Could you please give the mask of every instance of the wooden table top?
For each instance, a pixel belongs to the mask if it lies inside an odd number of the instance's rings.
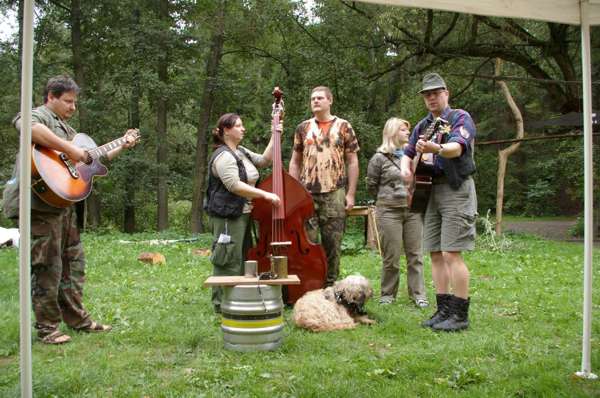
[[[261,284],[262,285],[296,285],[300,284],[300,280],[297,275],[288,275],[287,278],[260,280],[256,277],[232,276],[209,276],[203,285],[204,287],[219,286],[253,285]]]

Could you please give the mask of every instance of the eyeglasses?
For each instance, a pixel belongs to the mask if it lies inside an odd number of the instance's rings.
[[[442,89],[437,89],[435,90],[425,91],[421,93],[423,97],[425,97],[426,98],[431,96],[436,97],[447,91],[448,90]]]

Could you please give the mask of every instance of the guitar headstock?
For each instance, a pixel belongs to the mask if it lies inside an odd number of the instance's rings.
[[[427,141],[433,138],[435,134],[441,126],[444,126],[449,124],[449,122],[441,117],[436,117],[434,121],[429,125],[423,135],[424,135],[426,141]]]
[[[125,142],[124,144],[127,148],[132,147],[140,141],[141,137],[140,131],[136,128],[137,129],[128,129],[125,134],[124,136]]]

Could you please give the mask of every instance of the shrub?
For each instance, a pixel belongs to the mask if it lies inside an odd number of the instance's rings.
[[[490,218],[491,209],[488,209],[485,217],[478,217],[477,222],[477,229],[479,236],[478,247],[486,250],[498,252],[502,252],[508,249],[512,246],[512,241],[503,234],[497,236],[495,229],[496,222]]]
[[[577,217],[576,222],[573,226],[570,227],[568,231],[569,235],[569,236],[576,237],[583,237],[584,235],[584,217],[581,215]]]

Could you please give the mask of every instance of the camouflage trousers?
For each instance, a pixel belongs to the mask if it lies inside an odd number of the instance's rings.
[[[85,259],[76,218],[75,208],[71,207],[58,214],[41,213],[36,211],[31,211],[31,268],[32,304],[36,320],[35,327],[40,337],[51,333],[58,328],[61,319],[69,326],[76,329],[91,325],[90,316],[82,305],[83,287],[85,276]]]
[[[327,259],[327,285],[332,285],[337,279],[339,275],[339,271],[341,252],[341,246],[345,224],[345,189],[339,189],[335,191],[327,193],[312,193],[315,209],[315,216],[309,219],[306,226],[307,232],[310,239],[315,242],[320,242],[324,249]],[[320,231],[320,240],[318,239]]]

